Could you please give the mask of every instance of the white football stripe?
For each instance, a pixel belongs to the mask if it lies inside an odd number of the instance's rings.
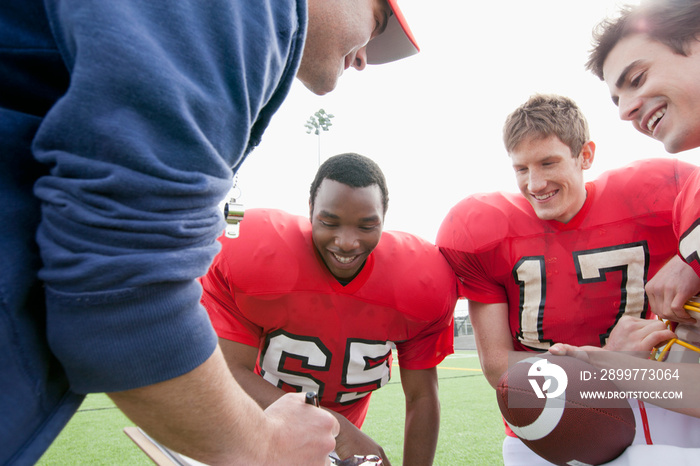
[[[593,466],[588,463],[584,463],[577,460],[573,460],[566,463],[566,464],[570,466]]]
[[[550,434],[556,427],[560,421],[564,412],[566,400],[566,394],[564,391],[560,396],[553,398],[546,398],[544,409],[538,418],[530,425],[519,427],[512,424],[506,421],[508,425],[517,436],[522,439],[532,441],[540,439]],[[533,357],[522,360],[518,363],[529,363],[531,364],[541,359]]]
[[[509,426],[518,437],[524,440],[528,440],[532,441],[540,439],[550,434],[556,427],[560,421],[564,412],[565,402],[565,393],[556,398],[547,398],[544,409],[538,418],[530,425],[519,427],[508,423]]]

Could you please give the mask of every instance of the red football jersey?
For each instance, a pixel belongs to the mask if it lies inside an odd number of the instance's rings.
[[[623,168],[607,172],[596,180],[586,184],[587,198],[580,212],[568,223],[540,220],[522,194],[493,193],[470,196],[452,208],[438,232],[437,244],[459,277],[461,294],[471,300],[486,303],[508,302],[510,327],[515,350],[545,350],[555,343],[602,346],[619,318],[624,314],[642,318],[649,315],[644,285],[676,252],[676,241],[672,226],[672,207],[681,187],[696,167],[673,159],[653,159],[639,161]]]
[[[457,278],[435,245],[406,233],[384,231],[377,247],[368,257],[362,271],[345,287],[331,275],[313,244],[309,219],[274,210],[253,209],[247,210],[237,239],[221,237],[222,249],[202,282],[204,292],[202,301],[220,337],[259,348],[256,372],[271,383],[287,391],[315,391],[321,395],[321,405],[340,413],[360,428],[366,415],[371,391],[378,389],[390,380],[392,362],[392,341],[396,345],[400,366],[409,369],[433,368],[453,351],[453,312],[457,297]]]
[[[674,228],[679,239],[679,253],[682,259],[692,266],[696,273],[700,276],[700,198],[698,194],[700,191],[700,169],[697,169],[686,183],[679,196],[674,207]]]

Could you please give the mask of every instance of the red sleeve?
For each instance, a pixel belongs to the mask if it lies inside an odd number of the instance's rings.
[[[443,361],[446,356],[454,353],[454,321],[452,318],[452,310],[449,310],[449,317],[439,320],[408,342],[396,343],[399,362],[400,366],[406,369],[415,370],[429,369],[435,367]]]
[[[228,280],[229,273],[227,269],[232,260],[226,260],[236,255],[232,251],[235,247],[237,239],[228,239],[221,236],[222,249],[215,259],[206,275],[200,279],[203,289],[201,302],[208,312],[211,322],[218,336],[222,338],[257,347],[262,336],[262,329],[245,317],[236,304],[234,287]]]
[[[454,330],[453,315],[457,297],[457,280],[451,268],[434,244],[409,234],[398,232],[385,232],[382,238],[383,243],[375,250],[377,254],[371,282],[364,287],[367,292],[366,298],[372,298],[378,305],[383,299],[392,312],[386,312],[377,307],[374,325],[384,325],[388,330],[389,339],[395,342],[401,367],[414,370],[436,367],[447,355],[454,353]],[[391,280],[386,280],[386,276],[391,276]]]
[[[495,193],[490,195],[477,195],[466,198],[454,207],[443,222],[439,230],[436,243],[459,279],[459,295],[483,303],[493,303],[508,302],[506,292],[501,283],[494,279],[495,274],[490,268],[494,262],[493,256],[508,230],[507,214],[503,208],[505,200],[500,194]],[[469,228],[468,225],[487,225],[487,228]]]

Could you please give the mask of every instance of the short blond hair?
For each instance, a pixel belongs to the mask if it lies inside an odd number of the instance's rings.
[[[506,149],[509,154],[521,143],[527,140],[556,136],[571,149],[572,156],[577,157],[583,146],[589,139],[589,130],[587,121],[582,112],[573,100],[567,97],[548,94],[538,94],[531,97],[508,116],[503,129],[503,138]]]

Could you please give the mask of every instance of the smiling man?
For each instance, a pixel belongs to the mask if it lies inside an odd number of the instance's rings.
[[[671,211],[675,197],[695,167],[675,160],[653,159],[608,172],[591,182],[584,182],[584,171],[592,166],[596,145],[590,140],[587,122],[577,105],[569,98],[550,95],[535,95],[509,115],[504,126],[504,142],[512,163],[520,194],[492,193],[469,196],[452,209],[439,230],[436,242],[461,281],[460,294],[469,299],[469,311],[482,367],[487,380],[495,388],[500,377],[508,368],[508,353],[514,351],[544,351],[559,342],[621,350],[651,350],[641,342],[653,345],[674,335],[660,321],[644,320],[651,317],[644,294],[644,284],[676,251],[671,219]],[[549,464],[528,449],[508,429],[503,451],[505,465]],[[638,335],[638,339],[626,340],[629,334]]]
[[[639,132],[662,142],[667,152],[674,153],[700,147],[700,40],[700,2],[695,0],[655,0],[633,7],[624,8],[617,17],[602,21],[595,30],[594,45],[586,67],[607,84],[613,103],[618,106],[620,118],[630,122]],[[678,239],[678,254],[647,286],[648,297],[660,316],[678,322],[694,325],[696,321],[682,308],[686,301],[700,290],[700,170],[693,177],[683,190],[674,209],[674,226]]]
[[[586,67],[607,84],[613,103],[618,107],[620,119],[631,122],[638,131],[662,142],[669,153],[675,153],[700,146],[700,83],[697,78],[700,74],[700,2],[684,0],[680,1],[659,0],[645,2],[640,6],[624,8],[618,17],[600,22],[594,35],[594,45]]]
[[[362,71],[367,64],[380,64],[400,59],[418,52],[418,47],[396,0],[347,0],[330,2],[322,0],[310,0],[308,4],[310,21],[302,59],[297,76],[306,87],[316,94],[324,94],[333,90],[344,71],[351,67]]]
[[[700,85],[694,77],[700,73],[700,42],[696,40],[689,42],[682,52],[675,53],[666,45],[643,34],[633,34],[622,39],[608,55],[603,68],[603,74],[614,104],[618,107],[620,119],[631,122],[638,131],[662,142],[669,153],[676,153],[696,147],[700,144],[700,135],[696,129],[700,126],[700,116],[696,110],[700,105]]]
[[[222,250],[202,282],[204,290],[203,303],[219,336],[223,353],[237,382],[265,408],[287,392],[314,390],[320,394],[322,406],[335,414],[341,426],[336,442],[336,453],[341,459],[357,454],[377,454],[390,464],[382,448],[360,430],[368,409],[371,392],[384,386],[391,376],[392,342],[396,346],[406,404],[406,423],[404,445],[404,465],[431,465],[439,432],[439,408],[436,365],[453,351],[453,311],[456,300],[456,278],[435,245],[403,232],[382,232],[388,204],[388,192],[383,174],[373,160],[351,153],[333,156],[320,166],[310,190],[310,220],[276,210],[254,209],[246,212],[238,239],[221,238]]]

